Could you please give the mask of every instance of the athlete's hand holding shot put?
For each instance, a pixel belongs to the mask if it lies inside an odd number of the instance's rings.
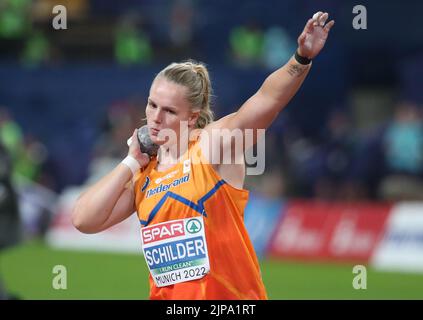
[[[248,192],[243,187],[246,167],[238,162],[227,164],[215,163],[213,157],[215,149],[221,154],[236,150],[232,139],[209,139],[217,129],[233,131],[239,128],[244,136],[247,129],[266,129],[297,92],[311,68],[311,62],[323,48],[334,21],[327,22],[329,14],[318,11],[306,24],[298,39],[298,49],[286,64],[268,76],[256,93],[252,96],[235,112],[215,121],[210,108],[211,84],[207,69],[203,64],[192,61],[170,64],[155,77],[150,89],[146,111],[147,124],[151,141],[159,147],[157,155],[149,156],[141,153],[136,132],[134,133],[127,157],[110,173],[83,193],[79,198],[73,211],[73,224],[82,232],[93,233],[102,231],[120,222],[136,211],[141,225],[141,236],[144,254],[149,269],[150,299],[268,299],[262,279],[258,261],[243,221],[244,209],[248,200]],[[164,139],[161,133],[167,130],[174,132],[174,138]],[[193,137],[185,148],[182,141],[185,136]],[[242,143],[242,161],[245,150],[252,146]],[[257,143],[257,134],[251,143]]]
[[[122,221],[131,215],[136,210],[134,206],[134,192],[132,184],[129,183],[133,175],[130,166],[121,163],[111,172],[85,191],[79,198],[74,208],[72,220],[75,227],[82,232],[87,233],[98,233]],[[144,167],[149,161],[149,157],[146,153],[141,153],[140,146],[137,137],[137,128],[133,133],[130,146],[129,147],[128,156],[136,160],[130,164],[136,168]]]

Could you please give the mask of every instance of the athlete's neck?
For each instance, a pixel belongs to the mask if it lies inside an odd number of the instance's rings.
[[[185,154],[188,148],[188,144],[186,143],[177,143],[171,146],[167,145],[163,145],[159,147],[158,154],[158,164],[166,166],[170,165],[174,165],[181,161],[181,157]]]
[[[185,154],[187,151],[189,146],[189,142],[196,140],[201,131],[202,130],[196,129],[190,129],[188,133],[187,138],[182,138],[180,137],[176,143],[172,145],[164,144],[159,147],[157,160],[160,165],[168,166],[177,164]],[[184,137],[186,136],[181,136]]]

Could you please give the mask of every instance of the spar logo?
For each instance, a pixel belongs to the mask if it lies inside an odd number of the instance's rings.
[[[189,233],[194,234],[200,232],[202,228],[202,226],[199,220],[195,219],[190,219],[186,224],[186,228]]]
[[[141,232],[144,244],[177,237],[185,235],[185,233],[183,221],[174,221],[176,222],[171,222],[154,225],[149,227],[145,227],[141,229]]]

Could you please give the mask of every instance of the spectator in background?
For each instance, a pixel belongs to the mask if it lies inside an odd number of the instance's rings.
[[[357,142],[351,122],[345,111],[338,109],[330,114],[320,139],[304,135],[294,122],[288,124],[282,137],[282,141],[277,150],[283,149],[282,167],[285,168],[283,174],[288,195],[295,197],[310,197],[327,200],[354,200],[365,197],[365,191],[360,180],[352,174],[356,157]]]
[[[54,189],[55,182],[53,176],[51,176],[51,168],[44,166],[47,162],[48,152],[46,147],[32,135],[24,135],[20,127],[13,119],[6,109],[0,109],[0,143],[1,147],[0,166],[0,207],[2,201],[2,191],[7,191],[3,196],[10,198],[9,194],[16,198],[15,191],[11,189],[12,180],[16,188],[16,193],[19,193],[19,198],[22,202],[20,208],[21,224],[24,231],[25,239],[44,234],[52,212],[49,208],[54,206],[55,199],[52,192],[45,188]],[[8,228],[12,235],[15,231],[13,225],[16,221],[10,219],[16,219],[11,217],[12,213],[9,213],[7,217],[0,218],[0,238],[8,234],[2,232]],[[16,201],[14,200],[8,200],[8,204],[9,212],[12,205],[10,201]]]
[[[29,67],[36,67],[40,65],[49,61],[50,57],[51,46],[49,40],[42,30],[34,30],[29,33],[25,43],[23,51],[21,55],[21,60],[24,66]]]
[[[0,107],[0,141],[6,149],[13,159],[17,158],[19,153],[19,149],[23,142],[23,135],[22,131],[20,127],[14,120],[9,112],[7,108]]]
[[[313,175],[314,156],[317,146],[310,138],[306,137],[300,129],[294,122],[290,122],[282,136],[281,148],[284,150],[282,160],[286,167],[288,195],[298,197],[309,197],[312,195]]]
[[[3,249],[19,242],[20,238],[19,219],[17,196],[12,184],[11,177],[12,168],[13,168],[11,160],[6,148],[0,143],[0,249]]]
[[[11,182],[12,162],[5,147],[0,142],[0,252],[4,249],[17,244],[21,238],[20,219],[19,215],[17,195]],[[1,278],[0,279],[0,300],[10,298],[3,288]]]
[[[316,173],[316,180],[314,184],[314,197],[327,200],[355,200],[364,196],[361,184],[350,174],[353,168],[357,147],[357,139],[354,133],[350,119],[347,113],[341,109],[332,112],[329,116],[323,135],[323,143],[319,146],[315,156],[315,160],[318,164],[318,169]]]
[[[272,70],[277,68],[289,59],[295,49],[296,45],[295,41],[290,37],[286,30],[279,26],[274,26],[265,31],[264,35],[263,54],[262,59],[263,64],[267,69]]]
[[[178,0],[172,5],[170,14],[169,37],[171,45],[171,53],[172,59],[181,59],[185,57],[187,52],[193,53],[193,48],[192,44],[193,36],[193,26],[194,10],[193,5],[191,0]]]
[[[12,117],[6,108],[0,108],[0,143],[2,143],[9,154],[12,162],[14,163],[12,175],[14,179],[17,178],[23,177],[32,181],[37,181],[41,168],[47,157],[47,148],[33,136],[25,135],[17,122]]]
[[[114,47],[115,57],[118,63],[122,65],[147,64],[151,62],[153,53],[153,49],[149,39],[140,26],[140,18],[137,14],[129,13],[121,18],[116,27],[115,42]]]
[[[30,25],[29,13],[29,9],[31,5],[31,1],[29,0],[14,1],[10,0],[4,0],[0,2],[0,38],[9,39],[19,38],[20,39],[24,36]]]
[[[248,67],[255,66],[260,64],[263,50],[264,36],[262,31],[258,24],[253,20],[245,25],[239,26],[234,28],[230,33],[230,46],[233,60],[235,64],[244,67]]]
[[[125,142],[132,133],[131,128],[138,127],[140,126],[140,121],[145,117],[145,113],[143,111],[143,103],[138,101],[145,101],[141,98],[128,101],[121,101],[113,104],[108,108],[106,116],[102,125],[103,132],[100,138],[94,147],[92,158],[93,159],[89,169],[90,173],[89,181],[96,179],[118,163],[123,155],[127,152],[127,146]]]
[[[381,198],[395,200],[423,200],[423,127],[422,112],[414,102],[403,101],[398,105],[393,119],[386,129],[382,142],[386,172],[385,176],[381,182],[379,191]]]
[[[23,148],[17,161],[15,164],[16,168],[16,172],[20,175],[32,181],[40,183],[40,175],[44,175],[46,172],[42,173],[42,168],[47,159],[48,155],[48,151],[45,145],[43,144],[35,137],[28,134],[24,136]]]

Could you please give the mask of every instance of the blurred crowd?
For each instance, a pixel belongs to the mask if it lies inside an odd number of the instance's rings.
[[[32,136],[29,132],[25,133],[21,127],[13,117],[8,109],[0,106],[0,142],[10,156],[13,165],[11,168],[11,174],[14,179],[22,178],[49,185],[48,184],[47,172],[43,170],[43,166],[48,156],[48,152],[46,148],[36,137]]]
[[[334,110],[330,115],[320,135],[311,137],[304,135],[294,123],[285,123],[282,131],[268,130],[266,137],[266,172],[261,178],[248,177],[247,182],[259,192],[276,197],[303,197],[334,201],[385,200],[390,201],[413,200],[423,200],[423,116],[422,107],[411,101],[399,101],[392,116],[377,125],[363,129],[357,127],[349,113],[344,109]]]
[[[31,67],[48,64],[52,65],[67,61],[74,61],[80,59],[113,60],[122,66],[135,65],[145,65],[157,61],[178,60],[185,59],[188,51],[192,58],[203,57],[212,58],[216,52],[223,51],[206,43],[209,41],[198,30],[206,29],[210,23],[198,8],[200,4],[194,0],[180,0],[169,2],[160,2],[154,5],[148,2],[142,3],[139,9],[134,1],[127,9],[117,12],[115,16],[110,16],[111,6],[106,2],[80,0],[59,2],[67,9],[66,13],[73,30],[60,34],[51,28],[51,21],[54,16],[51,9],[58,3],[50,0],[3,0],[0,6],[0,40],[8,44],[0,55],[12,59],[18,58],[22,66]],[[242,67],[252,67],[257,66],[272,69],[280,65],[292,55],[296,47],[296,40],[280,25],[262,26],[256,18],[244,18],[223,34],[224,57],[229,62]]]
[[[49,221],[54,209],[54,205],[56,197],[53,182],[55,178],[48,169],[48,150],[44,144],[29,132],[25,132],[6,107],[0,107],[0,177],[1,181],[0,188],[0,229],[0,247],[9,245],[5,239],[13,239],[12,244],[20,238],[25,239],[44,235],[48,227]],[[22,225],[25,232],[17,234],[18,226]],[[11,234],[15,236],[6,236]]]
[[[396,106],[394,113],[388,120],[369,128],[362,129],[355,126],[353,119],[345,109],[336,110],[331,113],[325,126],[320,136],[312,137],[306,137],[293,126],[289,127],[283,135],[277,138],[281,157],[278,164],[282,170],[281,175],[285,187],[281,190],[282,194],[295,197],[309,197],[327,200],[354,201],[359,200],[386,200],[390,201],[411,200],[423,200],[423,126],[422,107],[411,101],[400,101]]]

